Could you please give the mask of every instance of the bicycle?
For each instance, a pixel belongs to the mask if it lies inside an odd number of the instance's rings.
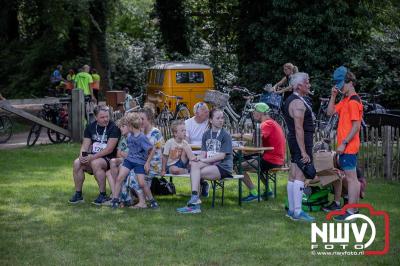
[[[171,96],[166,94],[162,91],[158,91],[154,94],[162,95],[164,99],[163,100],[163,106],[161,110],[156,119],[158,125],[161,126],[169,126],[170,122],[173,120],[186,120],[190,118],[190,112],[188,108],[185,103],[179,102],[184,98],[180,96]],[[169,106],[167,102],[167,98],[174,99],[176,100],[175,105],[175,112],[172,112],[169,108]]]
[[[338,115],[335,113],[334,115],[330,116],[327,115],[327,110],[329,102],[329,98],[321,97],[320,98],[320,106],[317,113],[315,128],[315,132],[320,136],[320,138],[326,141],[333,138],[336,134],[337,125],[338,121]]]
[[[122,108],[120,108],[121,109],[115,111],[112,113],[113,121],[116,121],[123,117],[125,113],[135,112],[139,111],[142,107],[141,103],[144,95],[142,92],[139,96],[135,97],[130,101],[133,102],[134,107],[131,108],[127,110],[126,111],[125,102],[122,104]],[[116,107],[118,108],[120,107]]]
[[[330,116],[327,115],[327,109],[329,102],[329,98],[320,98],[320,107],[318,111],[316,123],[316,133],[319,133],[322,139],[327,140],[331,139],[335,137],[339,118],[337,114]],[[372,113],[386,113],[386,109],[381,105],[376,103],[375,100],[376,99],[383,94],[381,93],[373,95],[367,93],[359,93],[360,98],[363,105],[363,114]],[[363,118],[361,124],[364,129],[367,126]],[[371,103],[367,100],[372,100],[372,103]]]
[[[96,120],[94,113],[95,104],[91,96],[90,95],[86,95],[85,97],[84,95],[85,107],[85,118],[88,125]]]
[[[272,88],[272,84],[266,84],[263,89],[264,91],[260,98],[261,101],[267,103],[271,110],[268,115],[279,124],[282,128],[285,135],[289,134],[288,133],[288,129],[287,126],[286,121],[284,118],[282,107],[283,107],[283,98],[281,94],[279,93],[274,92]]]
[[[63,128],[68,129],[68,113],[65,109],[65,107],[59,104],[49,105],[45,103],[42,109],[37,116],[42,119],[57,125]],[[28,135],[27,142],[27,146],[31,147],[36,143],[40,135],[43,126],[35,123],[32,126]],[[49,138],[52,143],[59,143],[66,142],[70,140],[70,138],[64,135],[53,130],[48,128],[47,130],[47,134]]]
[[[5,115],[1,115],[0,118],[0,144],[6,143],[11,137],[13,132],[13,125],[12,121],[9,116]]]
[[[226,94],[230,95],[231,92],[236,91],[241,93],[248,94],[241,97],[246,100],[243,108],[240,115],[236,113],[228,100],[226,105],[224,109],[226,127],[230,129],[231,132],[234,129],[241,130],[242,132],[246,132],[250,133],[254,128],[255,124],[252,116],[252,112],[254,108],[254,100],[260,97],[262,94],[257,94],[250,92],[246,87],[235,86],[231,89],[227,87],[224,87],[223,90]]]

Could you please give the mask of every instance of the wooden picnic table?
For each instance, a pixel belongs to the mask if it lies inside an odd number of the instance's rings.
[[[261,176],[260,164],[264,151],[272,150],[275,148],[273,147],[264,147],[244,146],[240,146],[236,147],[233,147],[234,155],[234,159],[237,166],[238,172],[238,174],[243,175],[243,169],[242,165],[243,161],[243,154],[249,155],[250,154],[254,154],[256,155],[257,165],[252,164],[254,163],[248,162],[249,165],[257,171],[258,185],[257,184],[258,194],[258,201],[259,203],[261,199],[260,194],[261,196],[260,190]]]

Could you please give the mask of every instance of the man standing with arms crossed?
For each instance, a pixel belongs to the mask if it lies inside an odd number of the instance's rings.
[[[363,112],[363,106],[360,98],[357,94],[354,87],[356,82],[356,76],[345,67],[341,66],[335,70],[333,77],[335,85],[332,89],[329,103],[327,113],[330,116],[337,113],[339,117],[337,132],[337,144],[338,142],[337,152],[339,155],[339,167],[344,171],[346,180],[348,184],[348,188],[349,204],[358,203],[360,192],[360,184],[357,178],[356,166],[357,164],[357,154],[359,150],[360,142],[359,134]],[[333,218],[336,220],[342,221],[349,216],[355,213],[358,210],[352,209],[348,209],[345,214]],[[339,92],[343,94],[344,98],[339,103],[335,105],[336,98]]]
[[[316,172],[312,162],[312,154],[314,127],[312,108],[308,102],[304,98],[310,91],[310,84],[308,74],[303,72],[293,74],[290,83],[293,89],[293,94],[289,96],[285,102],[284,109],[284,114],[288,129],[288,133],[287,137],[289,149],[291,154],[291,161],[289,177],[287,186],[289,209],[286,216],[294,220],[300,220],[308,222],[312,222],[316,219],[302,210],[302,198],[305,178],[312,179],[316,176]]]

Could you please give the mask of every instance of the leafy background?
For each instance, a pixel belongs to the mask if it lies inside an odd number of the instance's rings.
[[[239,84],[258,92],[267,83],[275,83],[283,77],[282,64],[291,62],[310,74],[313,89],[319,97],[330,93],[332,70],[343,64],[349,67],[358,76],[358,90],[365,92],[385,92],[379,101],[389,108],[400,108],[399,71],[400,49],[400,2],[395,0],[372,1],[328,0],[323,1],[257,0],[198,0],[52,0],[17,0],[5,2],[0,14],[0,91],[6,98],[25,98],[45,96],[49,83],[49,75],[57,64],[63,64],[65,73],[70,68],[78,69],[85,63],[95,67],[100,71],[104,90],[119,89],[129,84],[135,92],[145,89],[146,68],[158,62],[167,61],[193,61],[209,64],[213,67],[217,86],[228,84]]]

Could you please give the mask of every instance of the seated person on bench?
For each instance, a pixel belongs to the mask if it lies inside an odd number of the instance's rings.
[[[224,115],[222,110],[218,109],[213,109],[210,113],[210,120],[211,128],[204,133],[202,140],[201,155],[191,162],[191,169],[190,173],[192,194],[190,199],[185,207],[176,209],[180,213],[200,213],[201,211],[200,206],[201,202],[199,194],[199,189],[201,178],[212,180],[218,180],[226,178],[232,178],[233,162],[232,140],[230,134],[223,128],[224,120]]]
[[[190,146],[185,139],[186,135],[185,123],[181,120],[174,120],[171,125],[171,130],[174,136],[174,138],[169,139],[166,143],[164,147],[162,165],[162,170],[161,175],[170,174],[180,175],[181,174],[188,174],[188,168],[189,160],[193,160],[194,156]]]
[[[270,169],[278,168],[284,165],[285,155],[285,137],[281,126],[267,114],[271,110],[267,104],[261,102],[256,104],[253,113],[253,118],[255,121],[260,123],[262,146],[265,147],[273,147],[273,150],[264,151],[264,153],[262,157],[260,166],[261,170],[265,175],[261,175],[266,177]],[[249,195],[241,200],[247,202],[253,201],[258,199],[258,190],[250,179],[249,174],[245,171],[243,182],[249,189]],[[245,170],[254,170],[257,168],[251,169],[250,162],[255,167],[257,167],[257,161],[254,159],[248,163],[245,162]],[[265,191],[263,196],[265,197],[273,195],[273,191]],[[261,177],[261,181],[266,185],[266,180]]]
[[[84,134],[84,138],[80,150],[79,157],[74,161],[73,168],[73,176],[75,187],[75,193],[69,201],[70,203],[75,204],[83,201],[82,187],[85,179],[84,171],[94,175],[98,184],[100,194],[92,203],[99,206],[109,200],[106,194],[106,171],[110,169],[110,160],[116,156],[117,148],[117,144],[120,137],[121,133],[115,123],[110,120],[109,109],[105,106],[97,106],[94,111],[96,121],[87,125]],[[90,152],[88,147],[92,147]]]

